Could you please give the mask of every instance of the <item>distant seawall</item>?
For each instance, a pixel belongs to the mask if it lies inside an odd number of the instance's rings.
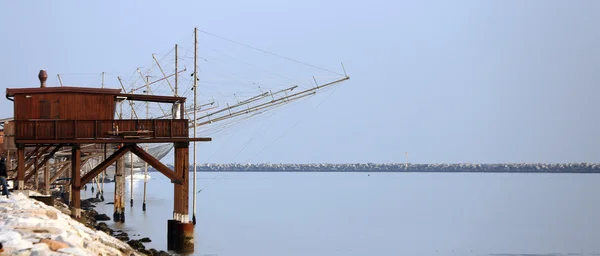
[[[368,163],[364,164],[203,164],[197,166],[197,170],[201,172],[421,172],[425,173],[429,172],[452,173],[513,173],[600,173],[600,164],[592,163],[539,164],[435,164],[375,164]],[[193,171],[193,166],[190,166],[190,171]]]

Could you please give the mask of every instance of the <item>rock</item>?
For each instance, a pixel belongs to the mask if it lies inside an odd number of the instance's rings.
[[[112,236],[122,241],[128,241],[130,240],[128,234],[126,232],[118,231],[117,232],[113,232]]]
[[[95,226],[95,227],[97,230],[102,231],[110,235],[113,232],[112,229],[110,229],[106,223],[102,222]]]
[[[32,256],[36,255],[39,256],[43,256],[50,255],[49,251],[50,249],[48,245],[49,244],[43,243],[36,243],[38,244],[34,244],[33,248],[31,248],[31,254]]]
[[[110,217],[109,217],[105,214],[98,214],[94,216],[94,219],[97,221],[104,221],[111,220]]]
[[[144,243],[151,242],[151,239],[147,237],[145,237],[139,240],[139,241]]]
[[[68,248],[69,246],[69,245],[63,242],[47,239],[42,239],[41,238],[40,243],[44,243],[48,245],[49,248],[53,251],[57,251],[63,248]]]
[[[60,252],[72,255],[80,255],[85,256],[89,254],[84,250],[80,248],[77,248],[71,247],[69,248],[63,248],[58,251],[59,252]]]
[[[67,244],[72,247],[82,247],[83,245],[83,238],[76,234],[66,233],[68,234],[63,234],[58,236],[56,239],[56,241],[61,241]]]
[[[130,238],[128,236],[124,235],[119,235],[121,236],[116,236],[114,237],[122,241],[126,242],[130,240]]]
[[[82,202],[85,201],[92,203],[97,203],[103,201],[97,198],[87,198],[89,199],[82,200]]]
[[[57,218],[57,213],[55,211],[47,210],[46,213],[46,215],[48,218],[56,220]]]
[[[133,249],[138,250],[144,250],[145,248],[145,247],[142,242],[141,242],[138,240],[131,240],[127,242]]]
[[[154,256],[169,256],[170,254],[164,251],[158,251],[154,249],[151,249],[147,250],[141,250],[139,251],[147,255]]]
[[[83,201],[80,202],[80,206],[82,209],[85,208],[90,208],[92,204],[91,202],[83,200]]]
[[[54,198],[50,196],[28,196],[31,198],[41,202],[49,206],[53,206],[54,204]]]

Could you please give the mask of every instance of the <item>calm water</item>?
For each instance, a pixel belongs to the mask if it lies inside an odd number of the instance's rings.
[[[511,174],[369,173],[198,173],[197,187],[203,191],[197,194],[196,255],[232,256],[243,255],[325,255],[329,256],[366,255],[422,255],[426,256],[459,255],[600,255],[600,175],[586,174]],[[147,247],[166,250],[166,221],[172,217],[173,186],[163,175],[154,172],[148,184],[147,211],[142,212],[143,180],[134,180],[134,207],[126,207],[126,224],[107,223],[114,228],[123,229],[131,235],[149,236],[153,241]],[[112,217],[113,206],[99,203],[97,210]],[[115,184],[105,184],[105,199],[112,201]],[[83,199],[92,195],[89,190],[83,193]],[[129,180],[127,180],[127,202],[129,202]]]

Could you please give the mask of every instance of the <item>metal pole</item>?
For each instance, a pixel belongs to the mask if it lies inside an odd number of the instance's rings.
[[[62,80],[60,76],[60,74],[57,74],[58,79],[61,86],[62,88],[63,85]]]
[[[143,197],[143,201],[142,210],[145,211],[146,211],[146,200],[147,182],[148,168],[148,164],[149,163],[145,162],[144,180]],[[146,119],[149,119],[149,104],[150,103],[146,102]],[[147,96],[148,94],[149,96],[149,90],[148,85],[146,91]],[[148,152],[148,148],[147,143],[145,148],[146,152]],[[149,77],[148,75],[147,77],[147,81],[148,81]],[[148,84],[147,82],[146,84],[146,85]]]
[[[167,77],[166,73],[164,71],[161,66],[159,62],[156,58],[154,54],[152,54],[152,56],[155,61],[157,65],[157,66],[163,75],[163,77]],[[174,88],[173,87],[168,79],[166,79],[167,83],[170,87],[173,92],[174,92]],[[147,80],[146,83],[147,85],[149,82],[149,80]]]
[[[133,154],[134,153],[130,152],[130,207],[133,207],[133,173],[134,175],[133,168]],[[132,112],[130,114],[130,118],[133,119],[133,114],[134,108],[133,110],[133,105],[131,105]],[[133,90],[130,92],[133,93]]]
[[[130,153],[130,165],[131,163],[130,170],[130,206],[133,207],[133,153]]]
[[[193,134],[194,132],[193,138],[196,138],[196,133],[197,101],[197,87],[198,83],[197,70],[197,27],[194,30],[194,82],[193,86],[194,90],[194,117]],[[197,171],[196,156],[197,150],[196,145],[196,141],[194,141],[193,144],[194,149],[193,162],[193,217],[192,219],[194,224],[196,224],[196,198],[197,190],[196,186],[197,180]],[[189,171],[188,169],[184,171]]]
[[[103,197],[104,189],[104,185],[107,175],[106,168],[103,172],[102,178],[101,189],[101,200],[104,201],[104,195]],[[104,150],[103,161],[106,160],[107,154],[107,144],[103,144]]]
[[[174,96],[178,96],[178,46],[176,43],[175,48],[175,81]],[[183,107],[185,107],[184,105]]]
[[[105,72],[102,72],[102,80],[101,87],[104,88],[104,80]]]

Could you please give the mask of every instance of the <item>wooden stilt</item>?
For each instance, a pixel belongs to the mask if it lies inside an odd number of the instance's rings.
[[[33,165],[34,165],[34,171],[33,171],[26,175],[25,180],[25,182],[28,182],[31,178],[32,176],[37,174],[38,169],[46,164],[62,146],[63,145],[58,145],[60,146],[55,147],[50,153],[43,158],[42,162],[39,162],[39,157],[40,157],[45,153],[41,153],[35,156]],[[26,170],[30,169],[26,166]],[[45,148],[49,150],[50,147]],[[43,151],[44,152],[48,150]]]
[[[125,164],[123,157],[119,156],[116,161],[115,178],[115,182],[114,205],[114,209],[113,220],[116,222],[124,222],[125,198],[124,195],[125,191],[124,186],[125,182],[124,178]],[[128,151],[123,150],[123,155]]]
[[[48,164],[46,164],[44,170],[44,194],[46,195],[50,195],[50,168]]]
[[[22,145],[18,145],[17,154],[17,182],[18,180],[17,188],[20,190],[24,190],[25,167],[25,147]]]
[[[39,159],[37,155],[34,160],[34,168],[32,172],[33,175],[35,180],[34,181],[34,185],[35,191],[39,191],[39,185],[38,170],[39,168],[38,163]],[[27,182],[27,178],[26,176],[26,180]]]
[[[175,174],[177,177],[181,177],[182,183],[174,183],[174,207],[173,220],[168,220],[167,242],[170,249],[180,252],[194,252],[193,235],[193,224],[189,220],[189,196],[188,192],[189,180],[189,142],[174,143],[175,153]]]
[[[72,217],[79,218],[81,217],[80,200],[81,178],[81,174],[80,170],[81,166],[81,153],[79,144],[72,147],[71,162],[71,188],[72,192],[71,209],[71,213]]]

